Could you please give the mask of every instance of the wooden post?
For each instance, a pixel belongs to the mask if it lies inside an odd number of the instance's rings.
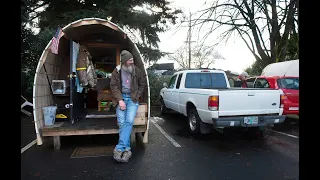
[[[120,47],[117,47],[116,50],[116,65],[120,65]]]
[[[54,150],[59,151],[60,151],[61,145],[60,136],[53,136],[54,148]]]
[[[132,132],[130,137],[130,141],[131,147],[136,147],[136,133],[134,132]]]

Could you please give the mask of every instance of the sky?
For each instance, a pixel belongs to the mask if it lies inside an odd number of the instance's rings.
[[[223,60],[216,60],[212,67],[218,69],[229,70],[235,72],[240,73],[249,66],[255,61],[254,57],[245,44],[243,40],[239,37],[235,37],[230,39],[227,43],[221,43],[215,50],[219,52],[225,59]],[[187,37],[188,27],[181,27],[177,32],[176,28],[172,28],[172,29],[163,33],[159,33],[159,37],[161,42],[159,44],[159,49],[162,51],[174,53],[175,50],[182,46],[185,42]],[[183,10],[187,14],[189,14],[189,10],[193,13],[197,11],[205,8],[209,4],[204,5],[205,0],[169,0],[173,7],[177,7]],[[175,61],[168,60],[168,57],[164,57],[158,61],[158,63],[173,62]],[[209,37],[214,40],[219,33],[217,32]],[[197,40],[197,35],[193,34],[191,39],[192,41]],[[179,64],[175,63],[175,68],[177,68]],[[204,31],[200,33],[205,33]],[[209,45],[211,43],[206,43]]]

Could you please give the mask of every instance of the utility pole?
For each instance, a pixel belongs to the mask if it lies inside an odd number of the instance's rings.
[[[191,41],[191,13],[190,11],[189,20],[189,27],[187,41],[184,42],[188,43],[189,49],[189,61],[188,66],[190,67],[188,67],[190,70],[191,66],[191,42],[195,42],[196,41]]]

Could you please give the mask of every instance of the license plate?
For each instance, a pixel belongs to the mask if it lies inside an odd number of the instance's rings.
[[[289,107],[289,110],[299,110],[299,107]]]
[[[256,116],[252,116],[248,117],[244,117],[244,124],[252,125],[253,124],[258,124],[258,117]]]

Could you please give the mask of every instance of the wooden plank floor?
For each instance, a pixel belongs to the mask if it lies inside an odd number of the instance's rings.
[[[54,126],[47,127],[43,127],[41,130],[43,136],[61,136],[82,135],[104,134],[116,134],[119,132],[116,118],[84,118],[79,121],[73,124],[69,122],[56,122]],[[134,132],[145,132],[147,126],[143,125],[139,125],[141,126],[134,126],[133,131]]]
[[[99,111],[96,109],[88,109],[87,112],[88,115],[107,115],[116,114],[115,110],[105,111]]]
[[[76,129],[97,129],[114,128],[118,128],[117,123],[117,119],[115,118],[84,118],[72,124],[69,122],[64,122],[64,123],[61,127],[61,128]]]

